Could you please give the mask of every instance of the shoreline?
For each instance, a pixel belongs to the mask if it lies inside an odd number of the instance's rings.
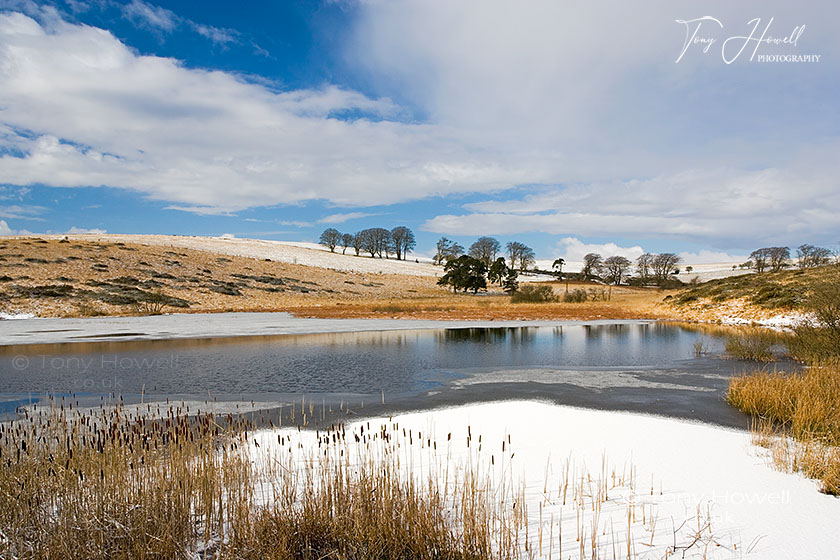
[[[754,444],[749,433],[720,426],[644,414],[586,409],[535,400],[512,399],[352,420],[321,432],[286,427],[255,432],[251,450],[258,462],[288,455],[300,466],[324,450],[320,439],[334,431],[348,434],[345,456],[357,457],[357,451],[377,444],[364,435],[387,433],[397,444],[407,472],[448,479],[446,465],[463,461],[490,475],[494,482],[518,492],[512,499],[526,503],[525,525],[534,542],[543,545],[538,557],[548,557],[553,545],[563,550],[563,558],[580,546],[574,535],[583,528],[586,536],[605,557],[610,548],[629,541],[656,555],[681,550],[686,558],[732,558],[736,557],[789,558],[802,554],[815,558],[831,556],[833,544],[820,537],[828,533],[840,506],[838,499],[819,493],[811,479],[773,469],[768,452]],[[609,490],[601,504],[564,500],[563,480],[575,480],[584,496],[601,495],[586,492],[601,487]],[[553,541],[547,535],[560,533],[564,538]],[[625,487],[621,482],[624,473],[630,473]],[[621,527],[629,533],[616,533],[612,527]]]
[[[0,321],[0,347],[40,344],[49,344],[154,340],[177,340],[227,338],[384,331],[480,328],[503,328],[619,324],[638,324],[658,322],[654,319],[543,320],[490,320],[462,321],[402,319],[338,319],[298,318],[286,312],[233,312],[229,313],[191,313],[139,316],[72,318],[31,318]]]

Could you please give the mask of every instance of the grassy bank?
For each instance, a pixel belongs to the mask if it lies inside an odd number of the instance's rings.
[[[32,313],[44,317],[66,317],[140,315],[164,313],[287,311],[302,317],[337,318],[408,318],[442,320],[599,319],[661,318],[664,312],[657,307],[663,295],[657,290],[619,286],[611,291],[612,298],[598,297],[606,288],[589,282],[551,283],[537,284],[562,299],[568,290],[588,291],[587,301],[571,305],[552,298],[514,305],[499,286],[491,286],[488,294],[454,294],[438,285],[436,276],[352,272],[352,265],[370,263],[392,265],[397,261],[373,259],[308,250],[309,260],[318,259],[349,270],[338,270],[300,264],[211,252],[190,248],[88,239],[61,240],[32,237],[0,239],[0,313]],[[423,274],[443,272],[442,267],[421,264]],[[522,276],[523,289],[529,285]]]
[[[163,558],[316,559],[328,558],[474,559],[510,557],[515,529],[504,530],[517,519],[501,517],[482,493],[482,481],[466,472],[458,484],[445,489],[433,482],[402,476],[398,461],[391,456],[374,454],[352,465],[346,457],[322,456],[319,447],[302,469],[282,456],[254,465],[250,423],[205,415],[189,418],[183,410],[173,409],[164,417],[127,417],[120,408],[77,413],[68,409],[36,409],[25,420],[0,426],[0,558],[87,558],[128,559]],[[337,429],[331,433],[334,442],[343,432]]]
[[[807,364],[803,373],[792,373],[757,371],[731,380],[727,398],[730,403],[754,417],[757,439],[770,448],[777,465],[820,480],[824,492],[840,496],[840,277],[835,268],[832,274],[811,285],[808,298],[803,307],[814,315],[813,321],[798,325],[789,336],[768,334],[744,337],[732,347],[744,354],[752,353],[760,357],[769,354],[771,345],[783,342],[791,356]]]
[[[753,416],[756,441],[770,449],[776,465],[785,469],[802,472],[807,476],[820,480],[822,491],[840,496],[840,363],[812,365],[803,373],[792,374],[781,372],[756,372],[732,379],[727,396],[730,403]]]

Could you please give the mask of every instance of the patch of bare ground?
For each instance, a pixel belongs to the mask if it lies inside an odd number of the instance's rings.
[[[599,285],[570,282],[567,289],[588,289],[592,299],[582,303],[554,303],[514,304],[498,287],[477,295],[454,293],[436,284],[436,277],[346,271],[231,255],[188,248],[93,240],[27,237],[0,240],[0,311],[7,313],[31,313],[45,317],[113,316],[174,312],[286,311],[302,317],[341,318],[405,318],[447,320],[578,320],[654,318],[674,318],[678,317],[660,304],[664,294],[657,290],[622,287],[609,289]],[[567,288],[563,282],[550,283],[561,299]]]

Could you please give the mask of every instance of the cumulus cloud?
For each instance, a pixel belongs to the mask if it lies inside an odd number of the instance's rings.
[[[835,186],[840,167],[838,160],[807,153],[791,159],[786,169],[768,168],[755,171],[742,171],[735,169],[695,170],[646,179],[572,185],[546,189],[511,200],[491,200],[464,205],[467,214],[437,216],[424,223],[424,229],[442,233],[474,235],[490,229],[499,234],[525,231],[584,236],[631,235],[636,237],[687,238],[723,246],[739,246],[730,240],[739,240],[741,246],[758,243],[790,243],[792,239],[812,238],[830,240],[837,233],[836,211],[840,211],[840,193]],[[840,143],[835,143],[832,148],[840,151]]]
[[[172,202],[172,208],[215,215],[247,208],[325,199],[343,205],[387,204],[436,194],[505,188],[523,177],[538,180],[547,178],[522,166],[502,163],[503,157],[471,158],[472,148],[450,131],[431,126],[382,120],[396,109],[389,99],[375,99],[334,86],[278,93],[228,73],[186,69],[176,60],[136,54],[105,30],[61,22],[49,30],[25,14],[0,14],[0,103],[4,108],[3,120],[10,129],[33,132],[2,137],[4,155],[0,159],[0,174],[8,183],[23,185],[37,183],[59,187],[112,185],[140,192],[152,198]],[[370,117],[341,120],[332,115],[355,112]]]
[[[596,244],[591,244],[585,243],[578,238],[568,237],[560,240],[556,247],[559,253],[566,261],[573,262],[582,262],[585,255],[589,253],[594,253],[599,254],[606,258],[610,256],[623,256],[633,261],[645,252],[641,246],[626,247],[622,247],[614,243]]]
[[[33,232],[23,229],[19,230],[15,230],[11,228],[5,220],[0,220],[0,236],[21,235],[29,235]]]
[[[684,252],[678,253],[684,263],[689,265],[696,264],[738,263],[743,263],[749,258],[745,255],[734,255],[724,252],[718,252],[706,250],[702,250],[696,253],[688,252]]]
[[[809,24],[802,44],[824,56],[818,66],[726,64],[696,53],[675,65],[684,32],[673,20],[691,16],[689,5],[662,0],[640,3],[612,3],[609,8],[593,2],[540,0],[524,3],[488,0],[480,5],[442,0],[400,0],[353,4],[344,61],[371,95],[332,85],[282,92],[225,72],[190,69],[177,60],[138,54],[105,30],[15,13],[0,15],[0,121],[0,175],[8,184],[65,187],[107,185],[132,190],[181,210],[203,214],[228,214],[247,208],[326,200],[344,207],[379,206],[434,196],[484,192],[493,197],[428,221],[423,228],[449,235],[509,234],[540,231],[557,235],[671,237],[739,246],[759,241],[836,238],[840,200],[836,187],[839,115],[835,101],[840,47],[830,27],[814,24],[840,14],[837,3],[819,0],[805,6],[770,0],[760,6],[711,0],[702,7],[737,27],[753,17],[775,15],[779,26]],[[163,32],[180,22],[175,14],[139,0],[132,1],[134,17]],[[532,185],[532,189],[515,201],[510,187]]]

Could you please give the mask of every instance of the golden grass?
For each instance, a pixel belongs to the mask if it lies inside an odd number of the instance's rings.
[[[753,416],[756,421],[756,437],[773,450],[773,457],[778,466],[802,472],[821,481],[823,492],[839,495],[840,491],[840,362],[813,365],[802,373],[766,372],[755,372],[735,378],[730,382],[727,398],[730,403]]]
[[[667,555],[715,544],[710,516],[699,511],[673,530],[657,530],[653,478],[649,490],[651,505],[641,498],[649,493],[645,482],[640,485],[632,465],[611,470],[605,455],[597,473],[575,467],[571,457],[564,461],[550,480],[548,470],[540,498],[538,528],[528,511],[524,480],[518,480],[510,467],[515,451],[508,435],[487,459],[489,443],[466,426],[467,440],[435,440],[433,435],[409,431],[392,421],[371,429],[371,421],[346,430],[342,423],[310,435],[291,428],[256,433],[251,421],[194,412],[182,407],[163,408],[146,405],[130,409],[120,407],[78,410],[67,407],[34,407],[23,419],[0,425],[0,558],[35,559],[333,559],[347,560],[390,559],[476,560],[533,557],[604,557],[635,558],[638,534]],[[613,533],[611,521],[600,521],[601,512],[626,512],[626,532]],[[563,528],[563,517],[542,516],[543,506],[567,506],[566,518],[578,521]],[[452,444],[466,447],[466,457],[454,461]],[[419,454],[427,453],[423,468],[414,464]]]
[[[734,335],[728,335],[725,345],[725,357],[736,359],[766,362],[772,362],[784,357],[787,353],[786,347],[791,339],[790,334],[761,328],[747,328]]]
[[[139,315],[173,311],[189,313],[249,311],[288,311],[300,316],[329,318],[406,318],[442,320],[597,319],[676,318],[677,312],[659,305],[665,294],[658,290],[624,287],[608,288],[594,283],[566,282],[538,283],[549,286],[562,298],[567,290],[586,289],[592,297],[602,295],[602,299],[572,305],[561,303],[524,303],[513,306],[508,295],[495,286],[486,294],[454,294],[436,284],[437,278],[388,274],[364,274],[219,254],[192,249],[84,240],[62,243],[56,239],[10,238],[0,242],[0,259],[10,279],[0,283],[0,310],[10,312],[36,312],[40,316]],[[118,304],[101,293],[115,290],[115,286],[138,287],[152,295],[181,298],[190,306],[176,308],[156,303],[154,298],[134,304]],[[69,292],[37,297],[27,295],[33,288],[56,285]],[[110,287],[97,286],[106,282]]]
[[[170,408],[165,417],[129,416],[120,408],[79,412],[56,408],[35,410],[25,420],[1,425],[0,439],[0,558],[187,558],[191,557],[304,559],[327,558],[503,558],[504,549],[491,550],[491,509],[481,495],[480,481],[467,478],[447,495],[438,488],[425,488],[399,475],[398,465],[387,457],[373,458],[351,468],[349,463],[314,461],[301,471],[280,460],[256,470],[249,455],[251,427],[248,422],[203,415],[189,418],[184,410]],[[271,481],[273,500],[260,504],[259,481]],[[452,499],[460,503],[456,524],[444,503]]]

